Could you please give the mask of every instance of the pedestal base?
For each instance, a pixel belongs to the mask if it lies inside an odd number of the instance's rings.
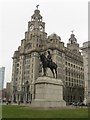
[[[31,105],[33,106],[31,107],[65,107],[66,105],[66,103],[63,99],[63,84],[61,80],[59,79],[52,78],[48,77],[40,77],[36,80],[35,87],[35,99],[33,100]]]

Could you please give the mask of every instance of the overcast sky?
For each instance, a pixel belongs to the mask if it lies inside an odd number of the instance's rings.
[[[0,0],[0,21],[1,19],[0,26],[0,67],[4,66],[6,68],[5,73],[5,83],[9,81],[11,81],[12,69],[12,58],[14,51],[18,49],[18,45],[19,47],[21,44],[21,40],[25,38],[25,32],[27,31],[28,27],[28,21],[30,21],[35,9],[36,9],[36,4],[37,4],[41,5],[39,7],[40,12],[43,17],[43,21],[45,22],[45,30],[47,33],[49,35],[55,32],[57,34],[60,36],[62,41],[66,43],[65,44],[67,43],[69,38],[70,38],[71,30],[74,30],[74,33],[77,39],[77,42],[80,44],[80,48],[84,42],[88,40],[88,0]]]

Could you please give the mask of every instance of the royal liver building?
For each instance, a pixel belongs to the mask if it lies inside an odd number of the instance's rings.
[[[55,33],[48,36],[47,37],[47,33],[45,31],[45,22],[42,21],[42,17],[40,14],[40,10],[39,12],[38,7],[34,12],[34,13],[31,17],[31,21],[28,22],[28,29],[25,33],[25,38],[21,40],[21,46],[19,46],[17,51],[14,52],[13,59],[12,78],[12,100],[13,102],[17,102],[20,101],[25,103],[28,102],[33,101],[35,98],[35,85],[34,83],[36,82],[37,78],[43,75],[42,64],[40,60],[40,56],[38,56],[42,53],[46,53],[47,56],[47,51],[49,51],[52,57],[52,59],[57,65],[57,78],[62,80],[63,84],[64,84],[63,89],[63,98],[67,103],[75,101],[83,101],[84,99],[84,73],[83,62],[83,58],[80,51],[79,50],[79,44],[78,44],[74,34],[72,33],[67,44],[67,47],[64,46],[64,42],[62,42],[60,36],[59,36],[56,34]],[[45,76],[52,77],[53,77],[52,73],[51,73],[50,69],[47,69],[47,75]]]

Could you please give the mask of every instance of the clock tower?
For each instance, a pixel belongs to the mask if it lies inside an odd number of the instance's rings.
[[[34,12],[35,13],[31,16],[31,20],[32,21],[28,22],[28,31],[38,30],[44,32],[45,30],[45,24],[46,23],[42,22],[42,15],[41,17],[40,12],[37,8]]]
[[[42,21],[42,16],[40,14],[40,10],[39,12],[38,7],[34,12],[34,13],[31,17],[31,21],[28,22],[28,30],[25,34],[25,39],[30,42],[31,42],[32,46],[32,49],[36,49],[42,47],[44,45],[45,45],[47,37],[47,33],[45,33],[45,22]]]

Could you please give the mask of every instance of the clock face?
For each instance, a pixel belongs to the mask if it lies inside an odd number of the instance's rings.
[[[31,31],[35,28],[33,27],[35,26],[31,25],[29,30]]]
[[[43,26],[40,25],[39,28],[40,31],[43,31]]]

